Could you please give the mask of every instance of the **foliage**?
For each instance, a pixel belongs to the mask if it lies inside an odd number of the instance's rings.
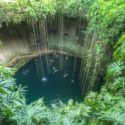
[[[119,91],[117,90],[125,88],[125,78],[123,77],[119,77],[117,78],[116,78],[112,84],[109,89],[110,89],[115,92],[115,91]]]
[[[115,60],[119,60],[120,59],[124,60],[125,58],[125,33],[123,33],[114,47],[115,50],[113,54]]]
[[[12,69],[8,67],[3,67],[5,66],[0,65],[0,79],[4,80],[2,79],[7,78],[11,78],[15,71],[15,69]]]
[[[39,100],[28,105],[26,104],[25,95],[25,88],[20,87],[22,86],[17,87],[14,80],[13,80],[11,75],[5,75],[7,74],[11,74],[10,69],[2,67],[1,73],[5,68],[6,73],[3,73],[5,78],[1,77],[4,81],[6,77],[6,82],[2,81],[0,85],[2,85],[1,88],[6,92],[4,93],[0,93],[0,109],[2,110],[2,114],[1,118],[2,120],[2,125],[6,124],[5,120],[8,121],[8,125],[12,123],[14,125],[20,125],[24,124],[33,125],[81,125],[105,125],[106,122],[108,124],[106,125],[110,125],[110,123],[115,124],[120,123],[118,124],[123,125],[124,120],[125,102],[123,97],[121,96],[113,96],[104,86],[102,89],[100,93],[96,93],[92,92],[86,97],[84,103],[79,103],[75,102],[74,104],[73,100],[69,100],[69,101],[67,105],[61,102],[57,105],[54,104],[50,107],[46,107],[48,106],[44,105],[43,99],[39,99]],[[119,113],[122,112],[124,113]]]
[[[68,16],[69,17],[85,17],[86,16],[86,12],[84,11],[86,11],[85,6],[82,0],[67,0],[69,1],[65,0],[57,0],[58,9],[57,12],[60,13],[61,13]]]
[[[12,125],[20,125],[24,124],[29,125],[125,125],[125,97],[124,93],[125,87],[125,77],[124,46],[124,42],[125,36],[123,30],[125,19],[125,4],[124,0],[94,0],[90,1],[86,0],[34,0],[30,1],[24,0],[14,0],[13,2],[7,3],[0,2],[0,9],[3,21],[7,22],[19,23],[23,21],[29,21],[33,22],[38,21],[44,19],[48,16],[53,16],[56,12],[66,15],[74,17],[85,16],[89,17],[89,23],[88,32],[96,32],[100,43],[96,45],[96,50],[98,54],[104,49],[101,45],[100,41],[105,42],[110,42],[110,45],[114,45],[114,59],[112,63],[108,66],[106,76],[106,84],[101,88],[100,92],[90,92],[85,99],[83,103],[79,103],[69,100],[68,104],[64,104],[61,102],[57,105],[53,105],[50,107],[45,106],[42,98],[28,105],[26,104],[25,93],[25,88],[16,85],[15,81],[12,77],[14,70],[0,65],[0,124],[4,125],[6,120],[8,121],[8,125],[12,123]],[[118,40],[114,40],[115,36],[119,37],[118,35],[122,36]]]
[[[106,121],[110,122],[108,123],[113,122],[113,125],[124,125],[125,121],[125,113],[119,112],[115,112],[107,111],[109,112],[104,112],[104,114],[100,117],[98,118],[105,121]]]
[[[37,21],[43,19],[45,19],[48,15],[52,15],[55,14],[56,10],[56,0],[40,0],[38,1],[34,0],[30,1],[26,0],[13,0],[13,1],[8,3],[0,2],[0,5],[3,17],[2,16],[3,20],[2,18],[3,21],[9,23],[7,22],[19,23],[26,20]]]
[[[111,79],[115,77],[117,77],[121,75],[122,75],[123,71],[125,70],[124,63],[123,61],[118,61],[116,62],[115,62],[108,66],[108,68],[106,76],[107,79]]]
[[[4,2],[0,2],[0,10],[1,14],[0,18],[0,22],[7,22],[5,23],[13,22],[14,24],[21,23],[23,21],[27,21],[27,20],[31,22],[42,20],[46,19],[47,16],[53,16],[57,13],[61,13],[72,17],[83,17],[85,16],[85,9],[86,9],[83,1],[81,0],[47,0],[14,0],[8,3]]]
[[[14,120],[16,120],[18,125],[26,124],[28,125],[41,124],[45,124],[46,122],[46,125],[49,121],[50,113],[52,118],[52,114],[51,113],[47,107],[46,108],[43,102],[43,99],[39,99],[38,101],[34,102],[31,104],[27,106],[25,105],[23,105],[22,109],[17,112],[15,112],[12,118]]]
[[[110,1],[106,0],[95,0],[92,5],[91,7],[90,5],[89,12],[89,16],[90,20],[89,29],[90,31],[94,31],[96,30],[97,35],[98,33],[99,40],[100,38],[102,42],[103,41],[107,43],[108,42],[112,43],[114,39],[121,31],[125,30],[122,28],[124,27],[125,17],[125,4],[124,0],[108,0]]]

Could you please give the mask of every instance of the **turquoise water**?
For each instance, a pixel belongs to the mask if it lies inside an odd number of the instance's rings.
[[[66,104],[69,99],[73,99],[75,101],[81,102],[82,100],[81,89],[79,83],[79,75],[81,59],[71,56],[60,55],[56,54],[48,54],[50,55],[45,55],[35,58],[30,61],[19,70],[18,71],[15,76],[16,80],[18,85],[21,84],[24,86],[27,86],[27,90],[26,94],[27,102],[28,104],[42,97],[44,98],[46,104],[49,104],[58,103],[59,100],[63,101]]]

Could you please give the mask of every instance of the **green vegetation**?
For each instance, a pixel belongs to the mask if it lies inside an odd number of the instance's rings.
[[[37,21],[43,19],[48,15],[53,15],[56,11],[56,4],[55,0],[50,0],[48,1],[44,0],[38,1],[32,0],[32,2],[31,2],[27,0],[15,0],[9,3],[5,3],[1,2],[0,5],[3,17],[2,17],[4,21],[8,23],[8,22],[19,23],[23,21],[30,20]]]
[[[39,99],[39,100],[29,105],[26,104],[25,93],[25,88],[16,85],[15,81],[12,77],[13,73],[14,73],[13,69],[7,68],[0,66],[0,124],[3,125],[125,125],[125,30],[124,26],[125,22],[125,0],[34,0],[30,1],[26,0],[15,0],[11,3],[6,3],[0,2],[0,8],[1,14],[0,19],[7,23],[12,22],[15,24],[20,23],[24,21],[32,22],[37,21],[44,19],[48,16],[53,16],[57,13],[61,13],[68,16],[74,17],[87,18],[89,24],[87,30],[87,34],[96,34],[96,39],[94,39],[94,47],[96,51],[96,63],[94,69],[91,73],[95,73],[93,80],[94,81],[97,75],[94,71],[96,71],[98,66],[101,69],[105,68],[104,65],[100,65],[100,63],[106,62],[106,66],[105,85],[101,89],[99,92],[89,92],[89,93],[84,100],[83,103],[77,103],[70,100],[67,105],[61,102],[58,106],[53,104],[52,107],[47,107],[44,103],[43,99]],[[86,63],[87,66],[90,65],[90,57]],[[110,60],[106,61],[106,57],[107,59],[110,50]],[[86,66],[86,73],[90,69]],[[93,50],[89,52],[94,52]],[[103,62],[101,62],[103,58]],[[91,87],[91,85],[88,86]]]
[[[1,111],[2,111],[0,115],[1,121],[1,125],[11,124],[14,125],[20,125],[24,124],[33,125],[56,125],[54,124],[61,125],[106,125],[104,124],[109,125],[111,124],[116,125],[124,125],[125,119],[125,100],[122,91],[125,87],[125,82],[125,78],[119,77],[119,81],[117,78],[112,84],[110,83],[103,87],[99,93],[92,92],[85,98],[84,103],[76,103],[71,100],[70,99],[67,105],[60,102],[60,106],[54,105],[51,106],[53,107],[48,107],[44,105],[43,99],[39,99],[38,101],[34,102],[29,105],[26,105],[25,92],[25,88],[20,87],[22,86],[17,87],[15,81],[12,77],[13,71],[12,72],[10,68],[4,68],[2,65],[0,68],[1,77],[0,88],[0,101],[1,101],[0,105]]]
[[[105,42],[110,42],[110,45],[112,41],[114,37],[114,36],[119,35],[124,29],[125,13],[124,8],[125,10],[125,4],[124,0],[117,0],[113,1],[113,0],[108,1],[104,0],[95,0],[95,1],[91,7],[90,6],[90,11],[88,11],[90,16],[90,27],[92,31],[95,31],[96,28],[96,33],[98,33],[98,35],[99,39],[103,40]]]
[[[82,0],[48,0],[31,0],[33,1],[27,0],[13,0],[13,1],[8,3],[0,2],[0,9],[1,13],[0,20],[1,20],[7,23],[12,22],[15,24],[20,23],[23,21],[27,21],[32,22],[40,20],[42,20],[46,19],[47,16],[53,16],[57,13],[61,13],[70,16],[75,17],[79,17],[79,16],[83,17],[83,13],[85,8],[84,4],[82,4]]]
[[[125,45],[125,33],[123,33],[114,47],[115,50],[113,54],[115,60],[120,60],[120,59],[124,60],[125,56],[125,49],[124,51]]]

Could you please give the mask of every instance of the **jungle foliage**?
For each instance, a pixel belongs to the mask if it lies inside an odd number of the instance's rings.
[[[14,24],[21,23],[23,21],[28,21],[32,22],[40,20],[42,20],[46,19],[47,16],[53,16],[57,13],[59,13],[74,17],[79,17],[79,16],[83,17],[83,12],[84,14],[85,7],[82,0],[48,0],[12,0],[12,2],[0,2],[0,10],[1,14],[0,18],[0,22],[7,22],[5,23],[13,22]]]
[[[94,31],[95,31],[96,28],[96,33],[98,33],[98,36],[102,41],[107,42],[112,42],[113,39],[114,41],[114,36],[116,39],[117,35],[119,35],[122,31],[123,33],[125,21],[125,10],[124,12],[125,6],[125,1],[123,0],[95,0],[95,2],[90,7],[88,12],[90,17],[90,29]]]
[[[124,83],[123,85],[121,81],[125,81],[125,80],[120,77],[122,79],[118,80],[111,84],[109,84],[103,87],[99,93],[94,92],[90,92],[86,98],[85,97],[84,103],[81,103],[73,102],[73,100],[69,100],[68,105],[64,104],[60,101],[59,105],[54,105],[54,104],[50,107],[46,106],[42,98],[28,105],[26,104],[25,93],[25,88],[16,85],[15,81],[12,77],[12,76],[14,72],[12,69],[3,67],[4,66],[0,66],[0,75],[1,73],[0,82],[0,107],[1,111],[0,116],[0,124],[3,125],[56,125],[106,125],[124,125],[125,121],[125,99],[121,90],[125,88]]]
[[[49,15],[52,16],[58,12],[69,16],[76,17],[85,17],[89,20],[89,25],[87,29],[88,32],[96,32],[98,39],[97,46],[97,50],[103,49],[107,47],[107,46],[111,46],[112,50],[112,61],[107,68],[105,79],[105,84],[99,92],[90,92],[85,98],[83,103],[79,103],[69,100],[67,105],[62,103],[61,101],[59,105],[52,105],[51,107],[47,107],[44,103],[43,99],[39,99],[38,101],[34,102],[29,105],[26,104],[25,93],[25,88],[16,85],[15,81],[12,77],[14,70],[0,66],[0,124],[3,125],[125,125],[125,59],[125,30],[124,26],[125,22],[125,0],[62,0],[34,0],[30,1],[26,0],[15,0],[11,3],[5,3],[1,2],[0,7],[1,15],[0,20],[7,23],[11,22],[15,23],[19,23],[27,20],[32,22],[44,19]]]

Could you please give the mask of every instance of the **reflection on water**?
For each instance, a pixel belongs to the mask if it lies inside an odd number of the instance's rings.
[[[36,100],[42,97],[44,97],[45,103],[50,104],[59,102],[59,100],[63,101],[66,104],[69,99],[73,99],[75,101],[82,101],[81,89],[79,83],[79,75],[81,59],[75,57],[62,55],[56,54],[58,55],[50,54],[48,56],[47,54],[49,61],[49,67],[47,64],[46,55],[44,55],[40,57],[35,58],[29,62],[24,66],[16,73],[15,77],[17,81],[17,84],[23,84],[23,86],[27,86],[28,88],[28,90],[26,94],[27,99],[27,103],[31,103],[31,102]],[[75,70],[74,67],[74,62],[76,65]],[[43,73],[44,71],[44,75]]]

